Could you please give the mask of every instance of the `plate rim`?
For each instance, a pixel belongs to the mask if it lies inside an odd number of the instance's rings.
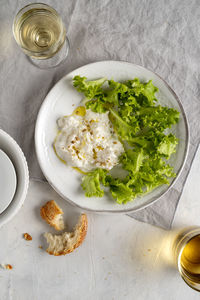
[[[43,174],[52,188],[63,198],[71,204],[79,208],[89,212],[104,213],[111,213],[124,214],[139,211],[150,206],[155,203],[168,192],[174,185],[178,179],[185,165],[189,151],[190,133],[189,125],[187,117],[183,105],[181,101],[173,89],[169,85],[160,75],[153,71],[147,68],[137,64],[122,60],[101,60],[103,61],[98,61],[83,65],[71,71],[63,76],[50,90],[46,95],[43,102],[40,107],[37,117],[35,125],[35,131],[34,135],[35,143],[35,149],[38,162]],[[82,68],[88,66],[96,64],[101,64],[103,63],[121,63],[130,65],[139,68],[146,70],[156,75],[164,84],[167,88],[172,93],[178,104],[182,113],[185,127],[186,131],[186,143],[184,153],[184,158],[181,166],[178,171],[176,176],[166,190],[163,192],[149,203],[145,204],[140,207],[134,208],[130,208],[118,210],[110,209],[112,210],[106,209],[94,209],[82,206],[76,203],[72,200],[64,195],[62,192],[57,189],[49,177],[46,173],[43,167],[42,161],[40,160],[39,151],[37,144],[40,117],[46,104],[48,101],[48,97],[52,90],[56,88],[56,86],[68,76],[75,71],[77,71]]]
[[[12,178],[11,180],[13,181],[12,192],[10,192],[10,198],[7,202],[3,210],[0,210],[0,215],[3,211],[7,210],[6,209],[10,204],[14,198],[17,187],[17,176],[16,171],[14,165],[11,160],[9,156],[8,156],[6,152],[4,152],[0,147],[0,160],[1,162],[1,157],[7,161],[7,164],[9,164],[9,174]],[[10,178],[9,179],[9,189],[11,189]],[[12,176],[11,174],[12,172]],[[4,202],[6,202],[5,200]]]

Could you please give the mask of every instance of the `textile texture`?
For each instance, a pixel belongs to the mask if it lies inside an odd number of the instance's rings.
[[[72,70],[88,63],[104,60],[123,60],[141,65],[159,74],[174,90],[182,102],[187,115],[190,127],[190,145],[188,158],[182,174],[172,189],[163,197],[154,204],[147,208],[130,215],[136,219],[166,228],[170,228],[182,190],[192,162],[199,141],[200,123],[200,85],[199,58],[200,48],[199,44],[200,30],[199,22],[200,8],[200,1],[174,0],[157,0],[153,1],[143,0],[128,0],[124,1],[118,0],[76,0],[42,1],[52,6],[59,12],[66,26],[68,37],[71,45],[68,59],[59,67],[47,70],[38,69],[31,64],[17,45],[12,34],[12,22],[19,9],[31,2],[21,0],[15,1],[1,0],[0,21],[0,112],[0,127],[12,136],[19,144],[24,152],[28,162],[31,178],[45,180],[37,162],[34,146],[34,127],[38,111],[47,93],[59,79]]]

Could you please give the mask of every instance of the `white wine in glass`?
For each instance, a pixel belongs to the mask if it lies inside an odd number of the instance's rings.
[[[184,229],[177,235],[175,239],[172,248],[174,253],[176,264],[177,262],[178,269],[182,277],[187,284],[194,289],[200,292],[200,227],[190,227]]]
[[[61,63],[67,56],[69,49],[69,42],[66,36],[66,30],[61,18],[57,12],[51,7],[45,4],[39,3],[35,3],[26,6],[19,11],[15,18],[13,25],[13,33],[16,41],[25,53],[36,66],[43,68],[47,68],[54,67]]]

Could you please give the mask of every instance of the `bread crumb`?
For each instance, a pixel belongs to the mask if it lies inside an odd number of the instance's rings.
[[[1,264],[1,266],[3,269],[12,270],[13,268],[14,267],[10,264]]]
[[[38,248],[42,249],[44,248],[40,245],[39,244]]]
[[[64,225],[63,216],[63,212],[62,210],[54,200],[53,200],[46,202],[46,203],[42,208],[41,206],[40,213],[41,217],[51,226],[55,228],[57,230],[63,230],[65,226]]]
[[[152,251],[150,250],[152,249],[148,249],[148,252]]]
[[[10,270],[13,269],[12,265],[8,264],[6,265],[6,269]]]
[[[30,234],[26,233],[23,234],[25,240],[30,241],[32,240],[32,236]]]

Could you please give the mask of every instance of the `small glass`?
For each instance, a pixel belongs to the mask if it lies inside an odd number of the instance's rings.
[[[57,66],[63,62],[66,58],[68,54],[69,50],[69,43],[68,39],[66,35],[66,30],[61,18],[56,10],[46,4],[40,3],[35,3],[28,5],[21,9],[16,16],[13,23],[13,31],[14,37],[17,43],[22,49],[29,59],[33,64],[40,68],[51,68]]]
[[[200,292],[200,227],[188,227],[190,228],[183,229],[176,237],[173,243],[172,249],[173,251],[176,264],[181,275],[185,282],[192,288]]]

